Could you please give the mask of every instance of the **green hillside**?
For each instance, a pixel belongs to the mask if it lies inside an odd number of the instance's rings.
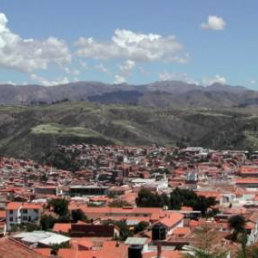
[[[58,104],[46,106],[14,106],[10,107],[4,106],[0,107],[0,154],[24,158],[31,158],[39,160],[59,144],[85,143],[108,144],[147,145],[154,143],[169,146],[179,144],[194,145],[222,149],[230,148],[245,149],[249,148],[258,149],[258,117],[254,110],[242,109],[235,109],[213,110],[209,109],[163,110],[138,106],[116,105],[104,105],[85,102],[72,103],[66,102]]]

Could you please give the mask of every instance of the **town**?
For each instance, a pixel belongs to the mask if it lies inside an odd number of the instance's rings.
[[[122,146],[118,145],[106,146],[80,144],[68,146],[58,146],[49,159],[43,164],[30,160],[20,160],[3,156],[0,161],[0,175],[1,179],[0,196],[0,257],[4,253],[11,257],[15,253],[20,253],[22,257],[93,257],[100,258],[117,257],[142,258],[159,257],[201,257],[197,253],[211,254],[219,254],[223,257],[237,257],[243,253],[253,257],[252,253],[257,252],[258,232],[258,154],[254,152],[229,150],[219,151],[199,147],[171,148],[154,146]]]

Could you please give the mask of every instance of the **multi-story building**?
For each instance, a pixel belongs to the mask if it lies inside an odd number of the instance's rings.
[[[39,223],[43,207],[39,204],[30,203],[26,203],[12,202],[7,204],[6,211],[6,227],[7,231],[11,231],[12,226],[21,224],[26,223]]]

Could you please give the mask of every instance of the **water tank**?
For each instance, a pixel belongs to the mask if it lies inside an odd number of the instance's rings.
[[[140,245],[130,245],[128,249],[128,258],[142,258],[142,246]]]
[[[166,228],[164,226],[160,225],[154,225],[152,229],[152,240],[165,240],[166,238]]]

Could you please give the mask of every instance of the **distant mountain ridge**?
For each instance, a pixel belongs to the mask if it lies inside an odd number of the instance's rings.
[[[143,85],[115,84],[107,84],[99,82],[77,82],[49,87],[34,85],[26,85],[16,86],[8,84],[0,85],[0,105],[17,105],[24,104],[28,105],[35,104],[50,104],[63,101],[88,101],[106,104],[129,104],[154,107],[163,108],[205,107],[215,108],[218,107],[243,107],[258,104],[258,92],[246,88],[241,86],[233,86],[216,83],[206,87],[181,81],[160,81]]]

